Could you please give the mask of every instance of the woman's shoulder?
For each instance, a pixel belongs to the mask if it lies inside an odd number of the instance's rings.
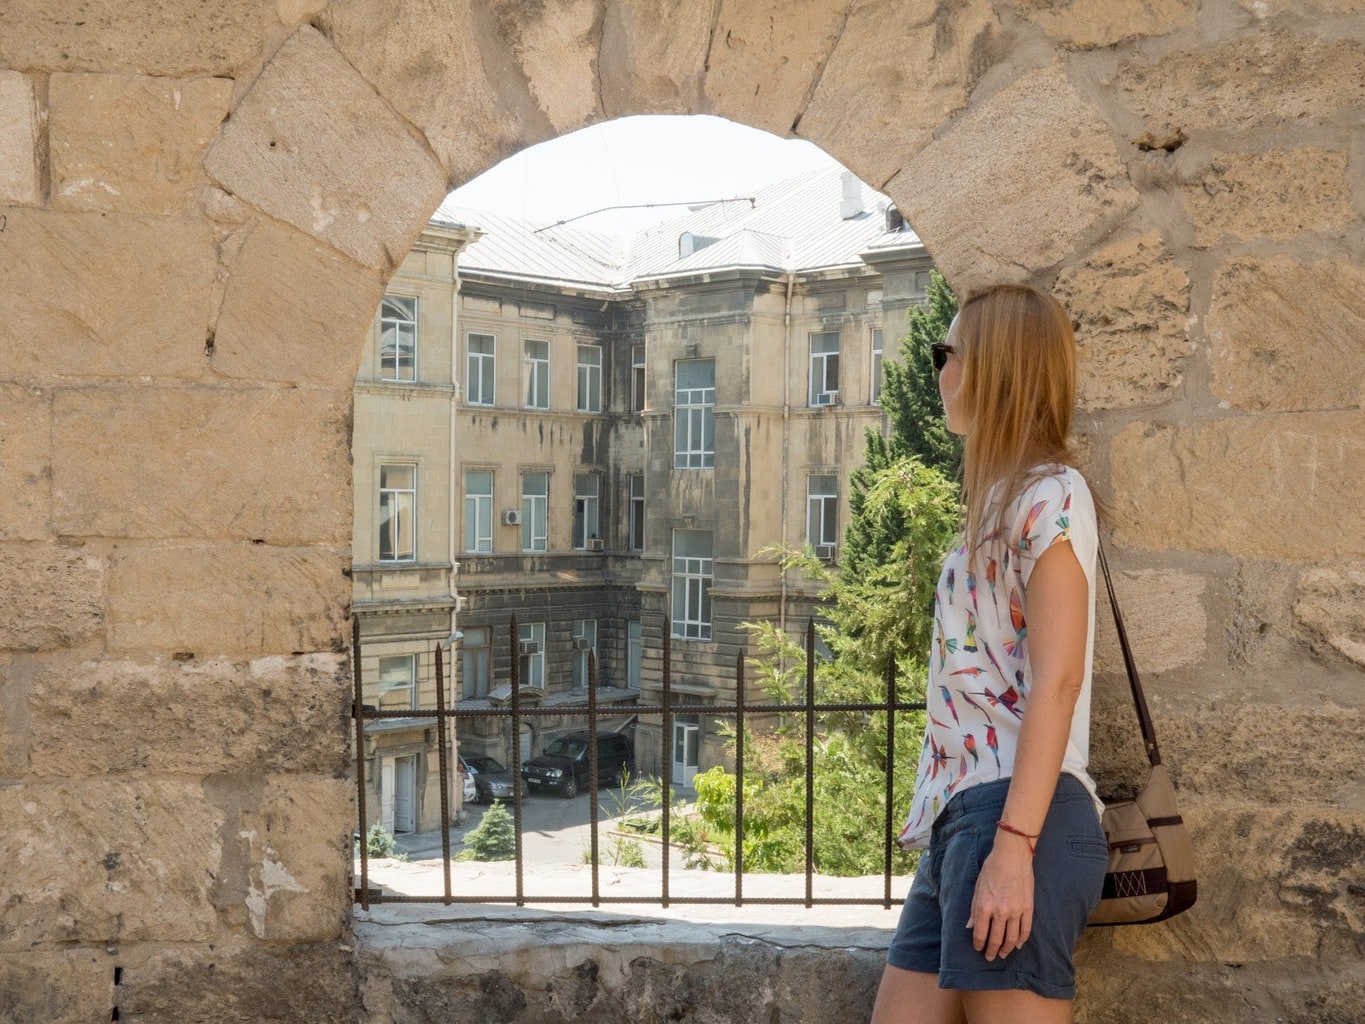
[[[1071,506],[1079,497],[1088,505],[1093,505],[1089,484],[1080,470],[1073,466],[1059,463],[1051,463],[1034,467],[1027,475],[1014,503],[1016,510],[1028,510],[1041,501],[1046,502],[1061,500]]]

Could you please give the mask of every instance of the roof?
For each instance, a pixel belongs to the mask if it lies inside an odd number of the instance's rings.
[[[890,200],[837,167],[798,176],[763,188],[750,200],[728,200],[698,208],[626,239],[564,226],[543,227],[519,218],[443,203],[433,222],[475,227],[484,234],[461,254],[460,267],[465,272],[614,291],[628,290],[635,282],[731,269],[753,269],[778,273],[803,272],[862,265],[861,254],[871,249],[922,248],[919,238],[910,230],[886,231],[886,213]],[[840,215],[846,175],[857,192],[862,211],[847,219]],[[691,247],[682,244],[685,235],[692,235]]]

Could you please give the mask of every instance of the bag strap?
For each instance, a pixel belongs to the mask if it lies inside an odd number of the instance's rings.
[[[1097,544],[1098,562],[1102,570],[1116,627],[1117,634],[1136,709],[1145,749],[1151,765],[1155,767],[1162,763],[1153,725],[1122,617],[1102,544]]]

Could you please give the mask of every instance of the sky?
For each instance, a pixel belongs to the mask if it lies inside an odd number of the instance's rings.
[[[717,117],[647,115],[611,120],[523,150],[450,194],[453,203],[550,224],[604,207],[665,202],[693,203],[748,196],[763,186],[809,170],[838,166],[833,159],[808,141],[785,139]],[[647,210],[606,212],[574,221],[574,227],[624,236],[686,212],[685,205]]]

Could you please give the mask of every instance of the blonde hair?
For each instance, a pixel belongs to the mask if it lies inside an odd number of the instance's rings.
[[[1070,321],[1061,304],[1054,297],[1024,285],[999,285],[972,294],[962,303],[952,330],[952,342],[962,365],[959,398],[966,428],[962,467],[965,505],[964,535],[973,551],[995,532],[1005,533],[1008,507],[1035,475],[1034,469],[1067,463],[1069,455],[1068,441],[1075,401],[1075,340]]]

